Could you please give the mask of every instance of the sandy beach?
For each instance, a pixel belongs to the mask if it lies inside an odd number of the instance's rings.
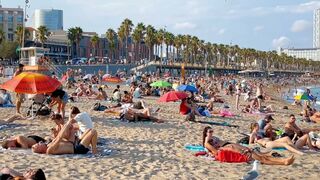
[[[161,108],[158,116],[166,121],[162,123],[141,122],[135,123],[122,122],[107,114],[89,110],[96,101],[83,99],[74,103],[69,103],[68,107],[75,104],[82,111],[90,113],[98,132],[99,142],[103,142],[103,146],[98,146],[98,150],[103,153],[99,156],[58,156],[34,154],[30,151],[6,150],[0,150],[0,168],[7,167],[22,171],[31,168],[42,168],[49,180],[72,179],[192,179],[239,179],[252,168],[252,164],[223,163],[204,158],[194,156],[192,152],[184,150],[184,145],[188,143],[193,144],[201,144],[202,129],[207,125],[196,123],[185,122],[184,117],[179,114],[179,102],[159,103],[156,97],[147,97],[143,99],[151,106]],[[319,153],[307,153],[302,156],[297,155],[294,164],[290,166],[279,166],[259,165],[259,171],[261,175],[259,179],[318,179],[320,168],[319,161],[320,157]],[[50,129],[55,125],[47,118],[30,120],[15,121],[12,127],[5,127],[0,130],[0,139],[17,135],[31,135],[50,136]],[[235,97],[223,96],[231,107],[231,109],[237,116],[232,118],[220,117],[205,118],[197,116],[197,120],[221,122],[227,122],[231,124],[240,126],[239,131],[248,132],[250,123],[261,118],[261,116],[244,114],[235,110]],[[302,109],[290,105],[277,97],[273,90],[269,88],[268,92],[276,99],[265,103],[274,105],[276,112],[274,126],[281,128],[288,119],[288,115],[292,113],[296,114]],[[221,126],[212,126],[215,135],[225,140],[235,142],[243,137],[238,133],[236,128]],[[14,113],[15,108],[0,108],[0,119],[5,119]],[[311,124],[300,122],[300,127],[320,127],[319,124]],[[279,109],[285,105],[289,105],[289,110]],[[278,151],[288,157],[288,151]],[[109,87],[108,94],[110,94],[113,88]],[[23,107],[29,106],[27,101]],[[240,105],[244,103],[241,97]],[[129,87],[122,86],[122,90]],[[215,106],[220,107],[221,103]]]

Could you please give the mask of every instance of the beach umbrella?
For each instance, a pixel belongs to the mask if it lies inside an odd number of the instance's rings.
[[[10,80],[7,81],[1,85],[0,84],[0,88],[19,93],[34,94],[39,94],[43,93],[52,92],[56,90],[57,88],[61,86],[61,83],[57,80],[46,75],[37,73],[29,72],[24,72],[16,76]]]
[[[189,85],[180,85],[178,88],[179,91],[188,91],[194,93],[194,92],[198,92],[198,89],[196,87]]]
[[[301,94],[299,94],[294,97],[295,100],[312,100],[313,98],[307,94],[305,93]]]
[[[123,81],[118,77],[107,77],[102,79],[104,80],[102,81],[109,83],[122,83]]]
[[[164,81],[160,80],[162,81],[157,81],[150,84],[150,86],[155,87],[168,87],[172,86],[172,84],[166,81]]]
[[[188,96],[188,94],[184,92],[174,91],[170,91],[159,98],[159,102],[166,102],[175,101],[187,98]]]

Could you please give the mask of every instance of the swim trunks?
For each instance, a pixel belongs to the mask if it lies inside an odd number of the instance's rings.
[[[32,135],[27,137],[30,138],[31,138],[36,141],[36,143],[42,142],[46,142],[44,141],[46,140],[38,136]]]

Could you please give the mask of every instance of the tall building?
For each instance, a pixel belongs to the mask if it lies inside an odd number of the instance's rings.
[[[17,8],[3,8],[0,4],[0,30],[1,28],[3,32],[4,31],[5,36],[7,40],[11,41],[15,40],[15,32],[18,26],[23,26],[23,9],[19,7]]]
[[[320,9],[316,9],[314,12],[314,16],[313,31],[313,48],[320,48]]]
[[[36,29],[41,26],[46,26],[49,30],[50,31],[63,30],[63,12],[62,10],[50,9],[39,9],[35,10],[33,22],[34,24],[34,28]]]
[[[315,10],[314,11],[313,33],[313,48],[298,48],[285,49],[279,48],[278,50],[278,54],[284,53],[290,56],[297,58],[304,58],[308,60],[319,61],[320,61],[320,9],[317,9]]]

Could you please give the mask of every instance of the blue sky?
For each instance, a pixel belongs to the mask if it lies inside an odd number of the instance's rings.
[[[75,26],[80,26],[85,31],[92,31],[102,34],[109,28],[117,29],[124,18],[129,18],[136,24],[140,22],[153,25],[157,28],[162,28],[166,26],[166,29],[176,34],[185,34],[196,35],[201,39],[215,43],[231,44],[237,44],[241,47],[248,47],[263,50],[273,50],[280,46],[285,48],[290,47],[300,48],[307,47],[312,47],[312,38],[313,10],[320,7],[320,1],[310,0],[29,0],[31,5],[27,12],[31,18],[35,9],[48,9],[52,8],[64,10],[64,25],[65,29]],[[24,0],[2,0],[3,7],[15,7],[24,5]],[[30,18],[28,25],[32,24]]]

